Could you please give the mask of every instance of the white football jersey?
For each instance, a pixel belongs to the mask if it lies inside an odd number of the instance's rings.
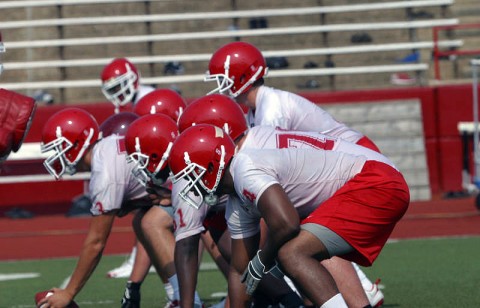
[[[308,185],[299,178],[301,185],[297,188],[315,186],[315,182],[320,181],[316,191],[310,195],[312,196],[319,192],[318,198],[329,198],[335,191],[346,182],[332,180],[327,178],[322,178],[322,173],[329,175],[339,171],[338,175],[342,176],[341,172],[354,176],[362,168],[344,169],[347,165],[337,159],[348,159],[349,163],[363,166],[363,161],[373,160],[385,163],[395,168],[394,164],[385,156],[377,152],[364,147],[344,140],[314,132],[286,131],[266,126],[257,126],[250,129],[242,145],[239,154],[245,150],[260,149],[305,149],[324,150],[335,153],[333,160],[324,162],[325,166],[319,170],[309,167],[308,162],[305,166],[306,171],[316,170]],[[258,222],[261,215],[251,201],[242,206],[242,201],[248,200],[244,195],[241,200],[232,197],[227,206],[226,217],[231,234],[233,238],[239,238],[252,236],[258,232]],[[308,214],[320,204],[316,199],[299,201],[297,197],[288,195],[296,206],[301,218]],[[263,191],[250,192],[248,185],[258,188],[260,184],[253,182],[254,174],[251,174],[252,178],[247,179],[242,175],[236,177],[235,185],[242,188],[238,188],[237,193],[241,192],[245,189],[247,195],[256,196],[255,201],[258,197],[258,193]],[[292,176],[301,170],[294,165],[286,166],[287,161],[280,156],[278,164],[287,168],[287,176],[289,167],[295,171],[290,171]],[[252,156],[267,157],[266,161],[270,160],[269,154],[263,154],[263,152],[258,152]],[[324,155],[326,151],[314,151],[320,156]],[[349,155],[342,157],[341,153]],[[301,194],[302,190],[297,190]],[[253,164],[252,168],[257,166]],[[262,176],[265,180],[267,177]],[[295,181],[294,177],[291,181]],[[261,166],[258,167],[263,170]]]
[[[274,128],[270,126],[256,126],[250,129],[242,145],[242,149],[268,149],[291,148],[300,148],[321,149],[349,153],[354,153],[358,156],[363,156],[368,160],[377,160],[393,166],[393,163],[380,153],[344,140],[314,132],[286,131]],[[187,184],[183,179],[173,185],[172,194],[172,200],[175,211],[175,237],[177,241],[204,231],[203,221],[207,214],[209,207],[204,204],[197,210],[192,207],[186,202],[178,196],[178,192]],[[254,210],[247,213],[232,213],[232,207],[225,205],[226,201],[225,196],[221,196],[219,203],[215,207],[226,207],[226,216],[229,223],[229,228],[236,228],[232,225],[238,224],[244,227],[248,225],[253,228],[248,236],[256,233],[258,222],[249,220],[254,217],[259,220],[259,214]],[[192,193],[189,194],[192,199],[196,199]],[[239,215],[247,215],[247,217],[239,217]],[[228,201],[238,203],[238,200]]]
[[[141,85],[141,83],[138,87],[136,95],[134,99],[133,104],[134,105],[142,98],[147,94],[155,90],[155,88],[151,86],[147,85]]]
[[[91,176],[89,186],[89,195],[92,201],[92,206],[91,211],[93,215],[100,215],[121,208],[123,201],[140,198],[147,195],[145,188],[137,180],[132,173],[134,164],[129,164],[126,159],[127,155],[123,136],[113,134],[101,140],[93,147],[91,169]]]
[[[175,240],[178,241],[187,237],[202,233],[205,229],[203,222],[209,210],[215,211],[220,210],[225,208],[228,197],[227,195],[221,196],[217,204],[210,207],[204,203],[197,210],[191,206],[177,194],[184,188],[187,183],[185,179],[181,179],[172,185],[172,205],[174,209],[174,218],[175,226],[174,230]],[[189,192],[189,198],[195,201],[200,198]]]
[[[355,143],[364,136],[363,134],[334,119],[329,113],[317,105],[306,99],[298,95],[293,93],[272,88],[265,86],[261,86],[258,90],[256,100],[256,107],[254,112],[250,109],[247,115],[247,120],[250,127],[262,125],[277,127],[287,130],[302,131],[314,131],[346,140]]]
[[[256,126],[250,129],[243,142],[240,149],[271,149],[294,148],[306,148],[342,152],[356,155],[357,156],[364,156],[369,160],[373,160],[385,163],[395,168],[393,162],[380,153],[359,145],[342,139],[317,132],[305,131],[290,131],[268,126]]]
[[[282,186],[301,218],[304,218],[331,196],[349,180],[359,172],[367,160],[366,156],[358,156],[341,152],[299,148],[271,149],[245,149],[239,151],[232,160],[230,171],[233,177],[236,192],[241,201],[239,207],[235,208],[227,206],[227,221],[232,238],[241,238],[250,236],[255,231],[246,229],[249,225],[242,224],[246,219],[242,216],[246,214],[251,215],[255,213],[259,214],[257,208],[257,202],[264,191],[272,185],[278,184]]]

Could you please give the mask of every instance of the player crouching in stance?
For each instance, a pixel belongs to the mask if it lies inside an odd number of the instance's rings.
[[[65,173],[72,175],[77,171],[92,171],[88,190],[92,201],[91,211],[93,218],[75,269],[65,289],[53,288],[52,295],[42,300],[38,305],[48,304],[45,307],[66,307],[81,290],[93,272],[100,260],[114,223],[115,217],[121,217],[138,208],[133,223],[134,230],[147,251],[157,271],[169,277],[173,285],[177,285],[173,257],[174,252],[173,221],[171,215],[162,207],[156,206],[163,197],[158,195],[156,200],[147,193],[145,187],[139,183],[133,173],[134,165],[127,163],[124,138],[116,133],[102,139],[98,124],[92,115],[80,108],[65,108],[52,116],[45,124],[42,136],[42,152],[54,152],[44,162],[46,169],[59,180]],[[123,300],[131,302],[123,307],[140,307],[139,292],[137,299],[131,294]],[[177,134],[176,125],[172,120],[174,129],[171,137],[173,141]]]
[[[168,159],[174,182],[182,179],[189,182],[179,195],[197,208],[204,200],[207,204],[214,203],[220,194],[230,194],[226,217],[233,238],[235,234],[242,235],[232,240],[232,256],[229,280],[229,296],[232,306],[247,306],[252,295],[265,274],[272,273],[279,277],[284,273],[294,282],[299,291],[316,305],[323,307],[347,307],[332,276],[319,261],[336,256],[370,267],[377,257],[396,224],[406,212],[409,202],[409,190],[403,176],[386,157],[373,151],[370,157],[329,150],[301,148],[261,149],[242,148],[242,144],[251,132],[237,145],[217,126],[203,124],[194,126],[184,131],[174,142]],[[258,220],[264,219],[270,232],[262,250],[258,250]],[[192,190],[199,198],[188,198]],[[289,136],[279,136],[279,142]]]

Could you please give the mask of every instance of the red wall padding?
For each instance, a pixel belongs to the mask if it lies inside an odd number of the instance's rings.
[[[430,183],[433,194],[462,190],[462,161],[463,149],[461,139],[457,129],[457,122],[462,121],[472,121],[473,117],[472,106],[472,88],[471,84],[431,87],[422,87],[391,89],[330,92],[309,92],[300,94],[319,104],[328,103],[375,102],[381,100],[408,99],[420,99],[422,106],[424,132]],[[83,191],[83,182],[48,182],[48,189],[41,188],[42,184],[37,183],[33,184],[0,185],[0,212],[14,204],[24,205],[29,198],[35,198],[37,204],[42,205],[48,202],[69,204],[72,198]],[[68,105],[57,105],[53,106],[39,106],[36,113],[30,130],[24,142],[40,142],[43,125],[50,115]],[[92,113],[100,124],[113,113],[113,107],[108,101],[95,104],[74,105]],[[34,193],[38,190],[42,190],[41,194]]]
[[[461,85],[451,85],[435,87],[407,88],[397,89],[349,91],[330,93],[300,93],[317,103],[374,102],[380,100],[418,98],[422,103],[423,122],[430,182],[433,194],[462,190],[462,143],[457,127],[458,121],[473,121],[472,88],[471,83]]]

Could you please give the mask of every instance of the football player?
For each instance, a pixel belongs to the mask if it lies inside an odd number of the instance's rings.
[[[131,110],[131,107],[137,103],[142,97],[155,89],[154,87],[148,85],[144,85],[140,83],[141,76],[135,65],[132,62],[125,58],[115,58],[103,68],[100,76],[101,80],[101,86],[102,92],[105,96],[115,107],[115,113]]]
[[[283,271],[292,279],[301,292],[317,306],[328,307],[348,307],[330,272],[319,262],[337,256],[369,267],[376,259],[398,220],[404,215],[409,203],[409,189],[402,175],[387,158],[379,153],[343,140],[308,132],[295,134],[270,127],[254,127],[237,144],[220,128],[213,125],[201,124],[188,128],[175,140],[169,155],[169,164],[174,183],[183,180],[188,184],[179,192],[179,196],[197,208],[203,204],[214,205],[222,194],[230,194],[226,217],[232,237],[231,269],[229,279],[229,298],[234,306],[246,304],[265,274],[271,274],[280,278]],[[259,222],[262,217],[270,230],[265,245],[259,250]]]
[[[100,260],[116,217],[122,217],[135,209],[133,224],[136,235],[147,251],[157,271],[168,277],[171,284],[178,290],[173,261],[174,245],[172,213],[168,213],[168,208],[157,206],[162,198],[153,200],[132,173],[133,165],[127,163],[124,136],[113,134],[105,138],[101,138],[99,126],[91,114],[79,108],[65,108],[52,115],[45,124],[42,135],[42,152],[53,152],[44,162],[46,169],[57,179],[80,170],[91,172],[89,187],[89,194],[92,201],[92,221],[75,269],[65,289],[53,288],[53,295],[45,299],[41,304],[46,303],[50,306],[62,307],[68,304],[82,289]],[[171,134],[173,140],[177,133],[176,124],[170,119],[173,128]],[[126,307],[139,307],[139,299]],[[124,299],[131,300],[133,295],[126,293]],[[132,284],[130,290],[135,290],[139,285]]]
[[[312,131],[343,139],[366,147],[379,152],[379,148],[366,136],[359,132],[336,120],[333,116],[316,104],[296,94],[266,86],[264,78],[268,72],[266,62],[260,50],[252,44],[245,42],[233,42],[224,45],[214,52],[209,62],[208,72],[205,77],[205,81],[216,81],[217,87],[209,93],[219,92],[229,95],[239,103],[248,108],[247,120],[250,127],[261,125],[277,127],[287,130]],[[349,264],[342,262],[344,264],[335,264],[339,271],[347,272],[355,269],[365,290],[365,294],[374,308],[382,305],[384,300],[383,294],[376,283],[371,282],[356,264]],[[349,292],[353,298],[357,298],[361,295]]]

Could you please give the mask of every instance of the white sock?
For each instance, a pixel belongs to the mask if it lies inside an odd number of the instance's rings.
[[[179,292],[179,287],[177,275],[176,274],[174,275],[168,279],[168,283],[164,284],[165,290],[167,294],[168,299],[171,301],[180,299]],[[200,305],[201,308],[202,304],[202,303],[199,295],[197,291],[195,291],[194,299],[195,305],[195,306]]]
[[[168,299],[169,301],[173,301],[174,299],[174,291],[172,285],[169,283],[165,283],[164,286],[165,291]]]
[[[348,307],[341,293],[338,293],[323,304],[320,308],[348,308]]]
[[[169,283],[168,283],[172,289],[171,298],[169,295],[169,300],[179,300],[180,298],[179,291],[179,287],[177,275],[175,274],[168,279]],[[166,283],[165,285],[167,285]]]
[[[128,263],[133,264],[134,264],[135,259],[137,251],[137,250],[136,246],[134,246],[129,257],[128,258]]]
[[[200,308],[203,306],[202,303],[202,302],[199,295],[197,291],[195,291],[194,300],[194,307],[197,308],[197,307]]]
[[[373,284],[364,273],[356,263],[352,262],[352,264],[356,271],[359,278],[364,289],[365,290],[370,290],[373,288]]]

